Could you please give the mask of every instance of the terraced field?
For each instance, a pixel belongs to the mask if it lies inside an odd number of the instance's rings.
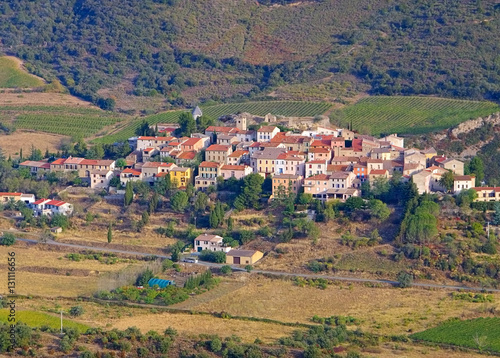
[[[323,114],[329,110],[332,106],[332,104],[321,102],[304,102],[282,101],[262,101],[258,102],[249,102],[225,104],[205,107],[201,107],[204,114],[213,118],[217,118],[223,115],[241,112],[247,112],[259,116],[263,116],[269,113],[276,115],[292,117],[311,117]]]
[[[58,329],[60,326],[60,317],[46,313],[42,312],[30,311],[16,311],[16,320],[24,323],[31,327],[35,327],[39,328],[43,326],[49,327],[53,329]],[[73,328],[77,329],[81,332],[85,332],[90,326],[67,319],[63,318],[63,326],[67,328]],[[8,323],[8,319],[9,309],[0,309],[0,322]]]
[[[415,340],[448,344],[498,353],[500,353],[500,318],[496,317],[490,317],[463,321],[458,319],[447,321],[436,327],[409,336]]]
[[[446,129],[470,119],[489,115],[500,110],[496,103],[427,97],[403,97],[399,96],[389,97],[370,97],[362,99],[355,104],[347,107],[341,113],[340,125],[346,125],[352,122],[354,130],[370,133],[374,135],[385,133],[420,134]]]
[[[96,109],[52,106],[4,106],[0,108],[0,118],[9,118],[17,129],[27,129],[76,137],[85,138],[96,134],[105,127],[117,123],[123,119],[120,115]]]
[[[121,129],[104,137],[97,138],[93,140],[94,143],[98,143],[109,144],[119,141],[123,141],[135,135],[135,131],[139,126],[143,119],[147,120],[150,125],[158,123],[174,123],[178,121],[179,115],[185,111],[180,110],[176,111],[165,112],[149,116],[141,119],[137,119],[126,125]]]

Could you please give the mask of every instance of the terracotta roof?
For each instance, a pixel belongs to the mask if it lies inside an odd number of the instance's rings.
[[[347,170],[348,166],[346,165],[340,165],[328,164],[327,167],[327,171],[330,172],[339,171],[343,171]]]
[[[207,148],[206,151],[225,151],[225,152],[229,150],[230,146],[227,145],[213,144]]]
[[[387,170],[383,169],[385,170],[377,170],[379,169],[375,170],[375,169],[370,171],[369,175],[383,175],[387,173]]]
[[[311,143],[311,147],[318,147],[325,146],[330,147],[331,145],[331,141],[329,140],[315,140]]]
[[[187,146],[191,146],[195,145],[202,140],[200,139],[202,138],[189,138],[180,145]]]
[[[23,193],[11,192],[0,192],[0,196],[21,196],[22,194]]]
[[[191,160],[195,158],[196,156],[196,152],[192,151],[185,151],[178,155],[176,159],[189,160]]]
[[[218,126],[209,126],[205,131],[205,133],[208,132],[222,133],[239,132],[239,130],[238,129],[234,127]]]
[[[272,126],[264,126],[260,127],[257,131],[258,132],[272,132],[278,127]]]
[[[136,139],[139,140],[151,140],[168,141],[169,137],[155,136],[140,136]]]
[[[325,174],[318,174],[307,178],[307,180],[327,180],[329,179],[329,175]]]
[[[43,199],[40,199],[36,201],[32,204],[37,205],[38,205],[43,203],[49,199],[41,198]]]
[[[233,153],[228,156],[232,158],[237,158],[242,156],[248,154],[249,152],[245,150],[237,150],[233,152]]]
[[[248,166],[242,165],[226,165],[228,164],[221,166],[221,170],[246,170],[244,169]]]
[[[454,176],[454,181],[473,180],[472,179],[473,177],[469,175],[456,175],[458,176]]]
[[[67,204],[66,202],[58,200],[52,200],[48,202],[47,201],[46,205],[56,206],[57,207]]]
[[[473,190],[480,191],[489,191],[500,192],[500,187],[476,187],[472,189],[475,189]]]
[[[347,172],[341,171],[339,172],[332,172],[329,176],[330,179],[344,179],[348,177],[351,173],[352,172]]]
[[[207,167],[216,168],[220,166],[220,164],[215,162],[211,162],[205,161],[201,163],[200,163],[199,167]]]
[[[50,164],[56,165],[60,165],[64,164],[65,160],[64,158],[59,158],[55,160]]]
[[[131,168],[126,168],[128,169],[124,169],[121,173],[137,175],[138,176],[142,174],[142,171],[140,170],[135,169]]]
[[[84,159],[78,164],[85,165],[101,165],[108,166],[115,162],[113,161],[115,160],[94,160]]]
[[[327,164],[327,160],[326,159],[324,160],[313,160],[306,163],[307,164]]]

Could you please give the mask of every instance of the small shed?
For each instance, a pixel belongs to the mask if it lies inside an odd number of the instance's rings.
[[[148,285],[153,288],[156,284],[159,288],[164,288],[170,285],[175,285],[175,281],[160,279],[153,278],[148,281]]]
[[[61,233],[63,232],[61,231],[63,231],[61,227],[54,227],[50,229],[51,232],[56,234]]]
[[[229,251],[226,255],[226,264],[247,265],[251,265],[255,263],[263,257],[263,253],[257,250],[233,250],[235,249]]]

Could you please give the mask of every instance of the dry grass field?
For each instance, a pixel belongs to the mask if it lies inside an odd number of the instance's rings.
[[[52,153],[56,153],[62,140],[69,139],[69,137],[61,135],[39,132],[16,130],[13,134],[7,135],[0,135],[0,146],[5,156],[17,157],[22,147],[24,155],[29,155],[32,145],[44,152],[47,148]]]
[[[47,251],[42,247],[36,246],[27,247],[21,243],[12,247],[0,246],[0,257],[7,257],[7,252],[16,252],[16,293],[23,295],[36,295],[52,297],[75,297],[79,295],[91,295],[98,290],[99,277],[113,272],[117,272],[131,265],[142,265],[142,262],[132,263],[125,263],[107,264],[94,260],[71,261],[64,257],[65,252]],[[6,293],[7,287],[1,286],[0,293]],[[7,265],[0,265],[0,270],[4,270]]]
[[[0,106],[68,106],[82,108],[91,108],[98,109],[90,103],[68,94],[57,93],[28,92],[24,93],[4,92],[0,94]]]
[[[362,320],[361,328],[367,331],[382,334],[399,334],[426,329],[450,317],[463,317],[472,318],[484,313],[487,308],[499,305],[500,295],[496,294],[494,303],[487,307],[484,304],[452,300],[448,290],[401,289],[386,287],[374,288],[344,283],[329,286],[325,290],[309,287],[300,287],[289,281],[273,280],[254,275],[245,286],[224,296],[207,303],[203,303],[191,308],[200,311],[224,311],[236,315],[275,319],[280,321],[309,323],[312,316],[350,315]]]
[[[124,329],[131,326],[136,326],[143,332],[150,330],[154,330],[161,332],[170,326],[178,330],[180,334],[192,337],[195,337],[201,334],[217,334],[224,338],[233,335],[240,336],[245,343],[253,343],[257,337],[267,343],[271,343],[275,341],[279,338],[291,334],[296,328],[273,324],[260,322],[244,321],[218,318],[211,316],[182,314],[158,313],[156,314],[148,314],[136,315],[119,320],[113,324],[113,328]]]

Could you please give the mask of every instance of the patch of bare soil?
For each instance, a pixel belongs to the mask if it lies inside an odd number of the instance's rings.
[[[0,134],[0,147],[6,157],[10,155],[14,157],[19,154],[21,148],[22,148],[24,156],[28,156],[32,146],[45,152],[48,148],[49,152],[57,153],[58,148],[62,141],[70,138],[66,136],[41,132],[16,130],[13,134],[7,135]]]

